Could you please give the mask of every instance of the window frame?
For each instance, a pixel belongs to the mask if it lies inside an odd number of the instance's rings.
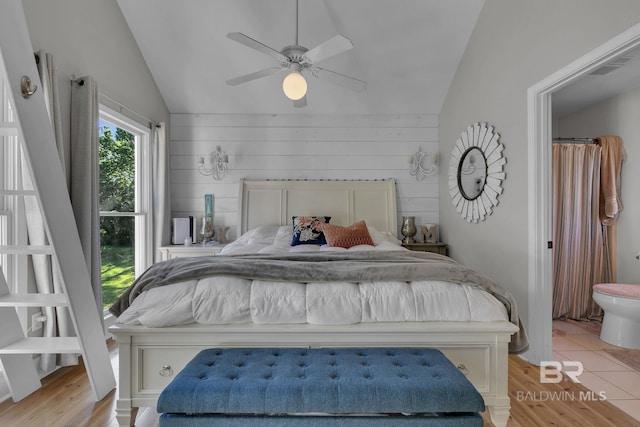
[[[152,173],[151,150],[151,129],[127,116],[101,103],[99,103],[99,119],[124,130],[134,135],[135,153],[135,212],[110,212],[100,211],[100,217],[117,216],[133,217],[135,222],[134,251],[134,263],[135,277],[137,277],[152,264],[153,260],[152,188],[151,183]]]

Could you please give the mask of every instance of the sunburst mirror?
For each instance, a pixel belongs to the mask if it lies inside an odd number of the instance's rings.
[[[507,162],[502,153],[504,146],[499,141],[500,136],[493,127],[485,123],[476,123],[468,127],[457,140],[451,156],[449,172],[449,190],[453,204],[458,212],[466,221],[476,223],[484,220],[498,203],[498,197],[503,191],[502,182],[505,178],[504,166]]]

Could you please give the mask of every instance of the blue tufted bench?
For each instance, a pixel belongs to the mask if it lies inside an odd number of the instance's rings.
[[[158,399],[157,410],[161,414],[159,427],[250,426],[483,426],[483,421],[478,412],[485,411],[483,398],[461,372],[439,350],[422,348],[233,348],[204,350],[195,356],[162,392]]]

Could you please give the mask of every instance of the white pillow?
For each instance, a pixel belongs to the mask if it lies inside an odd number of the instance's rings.
[[[370,235],[373,241],[376,246],[384,242],[389,242],[394,243],[401,246],[401,241],[397,239],[394,235],[388,232],[383,232],[378,230],[371,226],[367,226]]]
[[[291,246],[291,243],[293,235],[293,227],[290,225],[280,226],[277,232],[274,239],[273,244],[277,246]]]
[[[248,244],[250,245],[261,244],[268,245],[273,244],[274,240],[279,229],[279,226],[262,226],[264,227],[259,227],[245,234],[250,234]]]
[[[263,248],[272,245],[276,234],[279,228],[278,226],[263,226],[248,231],[232,242],[228,244],[221,250],[220,254],[223,255],[251,254],[256,253]]]

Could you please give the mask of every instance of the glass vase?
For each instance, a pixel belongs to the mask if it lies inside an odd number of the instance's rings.
[[[404,216],[402,224],[401,232],[404,237],[402,242],[406,244],[414,243],[413,237],[417,234],[417,229],[415,223],[415,216]]]
[[[203,246],[213,239],[214,234],[213,217],[201,217],[200,235]]]

